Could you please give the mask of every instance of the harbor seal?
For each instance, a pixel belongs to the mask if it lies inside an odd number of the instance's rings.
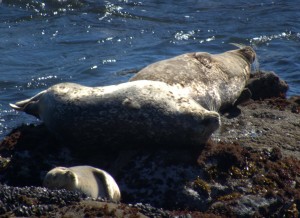
[[[256,54],[254,50],[248,46],[246,46],[240,49],[228,51],[220,54],[211,54],[203,52],[189,53],[181,55],[154,63],[144,68],[131,78],[130,81],[143,80],[149,80],[160,81],[182,88],[186,92],[201,105],[207,109],[212,110],[216,110],[223,109],[234,104],[234,103],[243,90],[250,76],[251,68],[251,64],[255,60]]]
[[[114,201],[120,201],[121,196],[119,188],[113,177],[103,170],[89,166],[75,166],[70,168],[62,167],[57,167],[49,171],[46,175],[43,182],[43,186],[52,189],[64,189],[72,191],[78,191],[83,193],[90,197],[95,198],[99,197],[108,199]]]
[[[116,85],[93,88],[72,83],[63,83],[55,85],[31,98],[14,104],[10,104],[14,109],[22,111],[35,116],[41,119],[49,130],[58,138],[65,141],[71,142],[72,146],[79,144],[83,149],[94,146],[98,149],[100,145],[109,149],[119,149],[121,145],[126,144],[126,148],[133,146],[149,145],[152,147],[155,145],[171,146],[172,147],[190,145],[198,145],[206,142],[211,135],[220,126],[220,117],[218,113],[213,111],[209,111],[205,109],[191,98],[182,90],[158,81],[139,80]]]

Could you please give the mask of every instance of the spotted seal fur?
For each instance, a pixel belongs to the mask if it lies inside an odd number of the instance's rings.
[[[211,110],[216,110],[223,109],[234,104],[237,99],[243,90],[250,76],[251,68],[251,64],[255,60],[256,54],[254,50],[248,46],[246,46],[240,49],[228,51],[220,54],[211,54],[204,52],[188,53],[164,60],[151,64],[140,71],[130,79],[130,81],[145,80],[161,81],[180,88],[205,108]]]
[[[207,141],[210,136],[220,126],[220,117],[218,113],[213,111],[208,111],[191,98],[183,90],[158,81],[140,80],[116,85],[100,87],[89,87],[71,83],[63,83],[55,85],[41,92],[32,98],[9,105],[15,109],[26,112],[39,118],[44,122],[46,126],[57,138],[68,142],[74,146],[78,144],[86,146],[92,145],[97,148],[101,147],[118,148],[118,145],[123,144],[130,146],[154,145],[173,146],[198,145]]]

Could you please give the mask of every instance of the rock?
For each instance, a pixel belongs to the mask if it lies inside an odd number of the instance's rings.
[[[264,71],[259,71],[261,72],[251,74],[251,77],[246,86],[251,92],[252,93],[252,97],[250,97],[254,100],[262,100],[267,98],[278,97],[284,98],[288,89],[288,84],[284,81],[279,78],[274,72]]]

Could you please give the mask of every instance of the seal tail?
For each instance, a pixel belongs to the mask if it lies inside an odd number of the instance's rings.
[[[39,110],[38,103],[39,101],[46,91],[46,90],[41,92],[29,99],[24,100],[17,102],[14,104],[10,103],[9,106],[18,111],[22,111],[29,114],[38,117],[36,118],[40,118],[39,115]]]
[[[242,49],[246,47],[247,45],[240,43],[228,43],[240,49]]]

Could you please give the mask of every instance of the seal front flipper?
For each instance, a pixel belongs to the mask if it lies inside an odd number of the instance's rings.
[[[241,93],[240,95],[234,103],[233,106],[235,107],[240,104],[244,103],[251,99],[252,95],[252,93],[250,89],[249,88],[245,88]]]
[[[22,111],[29,114],[34,116],[38,118],[40,118],[39,113],[39,108],[38,103],[41,98],[45,93],[48,90],[44,90],[33,97],[32,98],[17,102],[14,104],[10,103],[9,105],[14,109],[20,111]]]

